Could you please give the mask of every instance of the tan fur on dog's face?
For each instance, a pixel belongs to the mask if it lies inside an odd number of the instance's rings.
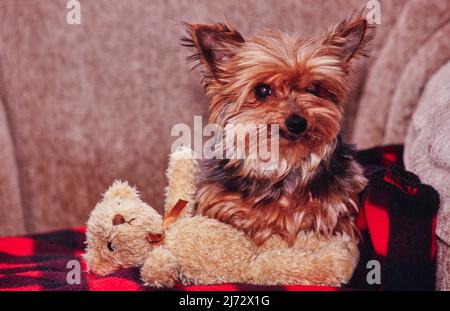
[[[246,39],[234,28],[225,24],[203,25],[194,24],[187,27],[192,39],[185,38],[186,44],[197,48],[198,53],[194,54],[190,59],[199,59],[204,69],[204,87],[210,99],[210,122],[217,123],[223,127],[227,124],[260,125],[278,124],[280,128],[280,157],[286,160],[288,168],[299,168],[313,153],[322,159],[329,150],[328,146],[338,135],[343,116],[343,102],[349,90],[348,74],[351,60],[356,56],[364,54],[364,48],[370,37],[366,35],[367,23],[363,18],[352,21],[345,21],[335,27],[330,29],[319,39],[303,38],[292,38],[280,32],[269,32]],[[307,122],[307,130],[299,137],[294,137],[285,126],[286,119],[294,113],[305,118]],[[263,100],[256,98],[255,87],[262,84],[269,86],[273,93]]]

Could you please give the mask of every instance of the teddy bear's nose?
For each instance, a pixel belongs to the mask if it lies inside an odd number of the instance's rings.
[[[124,217],[122,215],[118,214],[116,214],[113,219],[112,222],[114,226],[117,225],[118,225],[122,224],[126,222]]]

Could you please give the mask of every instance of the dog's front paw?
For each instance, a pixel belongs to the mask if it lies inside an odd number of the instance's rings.
[[[175,256],[171,252],[167,250],[162,247],[158,247],[149,253],[149,254],[141,269],[141,278],[144,283],[144,285],[157,288],[168,287],[173,287],[177,279],[178,269],[178,265]]]

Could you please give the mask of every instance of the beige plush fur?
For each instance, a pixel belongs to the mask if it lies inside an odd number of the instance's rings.
[[[281,239],[271,240],[272,245],[265,245],[265,249],[258,248],[243,232],[216,220],[200,216],[184,217],[173,224],[166,232],[165,244],[150,253],[141,270],[141,276],[146,285],[157,287],[170,287],[178,281],[185,285],[196,284],[212,284],[233,282],[265,285],[306,284],[339,286],[348,281],[353,273],[358,257],[358,251],[356,245],[352,244],[350,239],[343,236],[335,237],[331,240],[325,240],[309,234],[300,235],[294,247],[290,248],[286,247]]]
[[[328,239],[311,233],[300,233],[292,247],[288,247],[284,240],[274,235],[259,247],[243,232],[229,225],[207,217],[192,215],[193,200],[195,192],[194,182],[197,171],[197,164],[189,150],[181,149],[171,156],[167,174],[169,185],[166,195],[166,217],[171,214],[171,208],[180,197],[189,202],[186,208],[178,215],[176,221],[166,226],[160,216],[151,208],[140,200],[137,191],[126,183],[117,182],[105,193],[105,197],[92,212],[88,223],[86,260],[90,270],[99,274],[107,274],[121,267],[141,266],[141,277],[146,285],[154,287],[171,287],[180,282],[185,285],[194,284],[213,284],[235,282],[268,285],[289,284],[328,285],[339,286],[348,282],[353,273],[359,257],[357,245],[346,235],[338,235]],[[164,237],[162,241],[151,242],[146,238],[149,233],[155,235],[163,233]],[[126,220],[114,225],[113,220],[119,214]],[[110,241],[113,245],[113,250],[107,249]]]
[[[147,241],[147,234],[151,232],[160,233],[161,229],[162,217],[156,211],[141,200],[138,192],[135,188],[131,187],[125,182],[116,181],[105,193],[103,199],[99,202],[91,213],[87,225],[87,247],[84,256],[89,270],[100,275],[105,275],[113,272],[119,268],[124,267],[128,267],[141,266],[146,258],[148,252],[152,249],[152,245]]]
[[[196,189],[193,176],[197,174],[199,170],[197,162],[193,160],[194,156],[192,149],[185,147],[180,147],[170,155],[169,164],[166,174],[168,181],[168,185],[166,188],[166,197],[164,207],[165,214],[176,204],[178,200],[182,199],[188,202],[188,205],[184,209],[183,214],[191,214],[193,211],[193,207]]]

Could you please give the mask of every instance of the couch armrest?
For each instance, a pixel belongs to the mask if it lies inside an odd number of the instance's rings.
[[[433,186],[440,194],[440,208],[437,222],[436,233],[439,238],[437,265],[437,287],[450,290],[450,156],[450,142],[447,135],[450,130],[450,62],[448,62],[428,81],[423,94],[413,115],[406,138],[404,156],[405,167],[419,176],[422,182]]]

